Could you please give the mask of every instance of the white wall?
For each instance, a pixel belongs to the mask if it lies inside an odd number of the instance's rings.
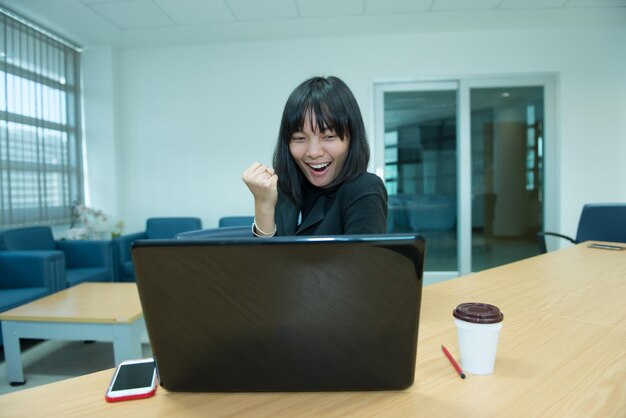
[[[202,217],[205,228],[216,226],[218,218],[225,215],[252,214],[252,199],[240,178],[241,172],[254,160],[270,162],[282,110],[287,96],[296,85],[314,74],[338,75],[348,83],[360,104],[371,138],[373,123],[371,82],[382,79],[409,79],[480,74],[515,74],[557,72],[559,79],[557,106],[561,158],[559,162],[561,209],[560,231],[574,236],[581,206],[589,201],[626,201],[626,52],[626,28],[598,29],[413,34],[366,37],[261,42],[124,50],[119,53],[118,96],[111,101],[120,117],[115,122],[118,133],[117,167],[118,187],[97,184],[94,164],[90,165],[91,194],[117,202],[120,217],[127,222],[126,233],[142,229],[146,218],[151,216],[192,215]],[[96,152],[89,145],[94,140],[87,125],[88,152]],[[86,90],[86,109],[92,99]]]
[[[116,97],[115,93],[117,74],[116,66],[117,62],[117,53],[112,47],[97,47],[84,50],[81,57],[81,62],[83,69],[82,83],[85,100],[83,104],[83,125],[85,129],[83,148],[83,153],[85,157],[83,162],[86,169],[86,205],[99,209],[115,218],[119,215],[118,197],[120,188],[117,175],[119,165],[117,152],[118,148],[116,143],[119,139],[118,127],[116,115],[118,108],[115,101]]]

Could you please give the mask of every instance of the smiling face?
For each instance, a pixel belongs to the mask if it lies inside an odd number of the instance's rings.
[[[302,131],[293,133],[289,145],[290,152],[294,160],[304,175],[312,185],[322,188],[332,183],[339,175],[345,163],[349,150],[350,138],[340,138],[333,129],[320,129],[317,125],[314,114],[307,112],[304,121]]]

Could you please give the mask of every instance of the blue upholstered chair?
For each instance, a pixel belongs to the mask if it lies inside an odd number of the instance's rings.
[[[165,217],[161,218],[149,218],[146,222],[146,231],[135,233],[122,236],[113,240],[116,248],[117,281],[135,281],[134,267],[131,258],[130,249],[133,242],[139,239],[172,239],[179,233],[192,230],[197,230],[202,228],[202,223],[199,218],[191,217]]]
[[[114,277],[113,248],[111,241],[88,240],[64,241],[56,241],[49,226],[36,226],[7,230],[0,233],[0,251],[4,257],[9,259],[5,262],[11,265],[11,257],[15,257],[16,262],[28,255],[50,255],[56,262],[47,264],[49,271],[46,276],[45,286],[57,291],[84,282],[105,282],[112,281]]]
[[[565,235],[553,232],[541,232],[537,234],[537,237],[540,253],[547,253],[545,236],[553,236],[564,239],[576,244],[582,242],[590,240],[626,243],[626,204],[617,203],[607,204],[586,204],[582,210],[575,239]]]
[[[218,227],[223,227],[246,226],[252,227],[251,226],[254,220],[254,216],[227,216],[219,219]]]
[[[456,204],[456,200],[454,196],[439,194],[416,195],[408,194],[400,194],[398,195],[390,195],[388,201],[388,207],[387,228],[388,232],[403,232],[414,231],[418,232],[431,231],[448,231],[455,228],[457,219]]]
[[[42,251],[26,251],[14,252],[0,251],[0,313],[43,297],[56,291],[64,260],[62,254],[58,252]],[[2,345],[2,335],[0,331],[0,345]]]
[[[181,239],[194,239],[217,238],[238,238],[253,237],[252,231],[250,222],[250,225],[244,226],[231,226],[206,229],[190,231],[177,234],[176,238]]]

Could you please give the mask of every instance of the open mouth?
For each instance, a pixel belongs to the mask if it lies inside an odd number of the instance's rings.
[[[316,172],[323,172],[331,163],[329,162],[325,162],[327,163],[313,164],[307,164],[310,168]]]

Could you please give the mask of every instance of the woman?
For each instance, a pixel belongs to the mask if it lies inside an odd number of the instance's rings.
[[[254,196],[255,208],[255,221],[252,228],[255,235],[261,237],[303,235],[380,234],[386,233],[387,201],[387,192],[380,178],[366,171],[369,160],[369,149],[361,113],[355,98],[345,83],[336,77],[314,77],[304,82],[295,89],[287,100],[283,114],[278,139],[273,158],[273,169],[255,161],[243,174],[243,180]]]

